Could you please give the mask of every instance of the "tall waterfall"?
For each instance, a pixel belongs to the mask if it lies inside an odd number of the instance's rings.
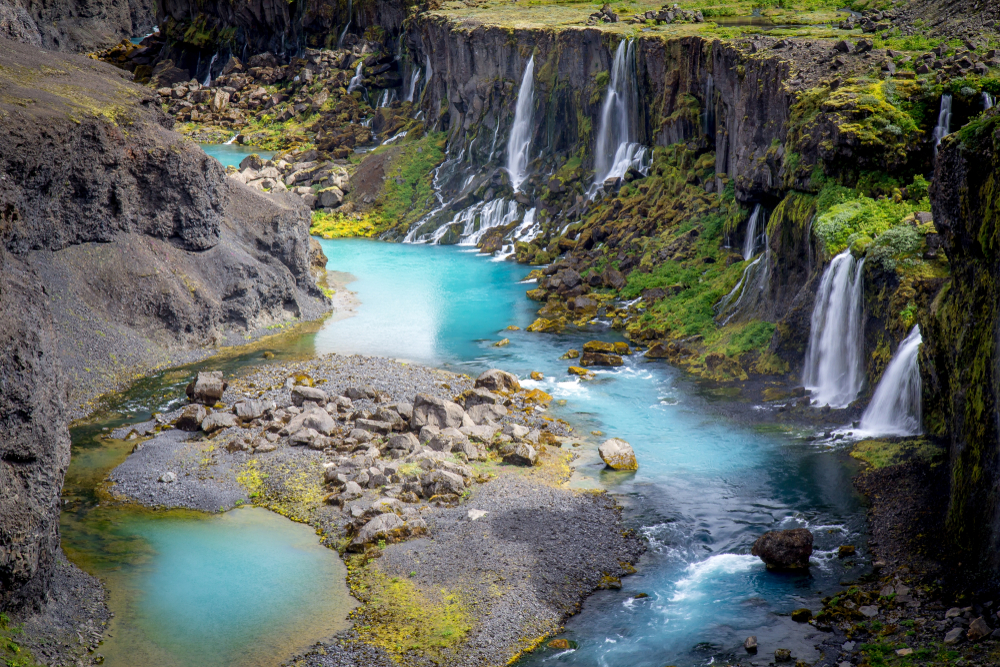
[[[507,168],[514,191],[517,192],[527,176],[527,169],[532,132],[533,90],[533,75],[534,65],[532,56],[528,63],[523,76],[517,99],[514,121],[510,133],[507,148]]]
[[[935,141],[935,154],[941,141],[950,131],[952,111],[952,94],[943,94],[941,100],[938,121],[933,133],[933,137]]]
[[[363,79],[362,69],[363,65],[363,59],[359,59],[355,74],[350,81],[347,91],[348,95],[360,86]]]
[[[760,227],[760,223],[763,212],[762,206],[757,203],[748,221],[745,240],[742,253],[745,261],[751,259],[756,253],[763,235]]]
[[[844,408],[856,399],[864,381],[863,348],[863,260],[857,262],[848,249],[834,258],[824,272],[812,314],[810,337],[806,355],[803,384],[811,393],[816,404]]]
[[[921,381],[919,370],[918,355],[922,339],[919,326],[915,326],[900,345],[885,371],[869,405],[862,416],[860,430],[871,434],[904,436],[917,435],[922,432]]]
[[[982,95],[984,110],[992,109],[995,105],[995,100],[993,96],[987,91],[983,91]]]
[[[644,171],[646,167],[647,149],[636,142],[637,131],[638,92],[633,39],[619,41],[612,67],[611,76],[602,109],[595,153],[595,180],[588,194],[592,198],[607,180],[621,178],[632,166]]]
[[[205,87],[210,87],[212,80],[212,68],[218,57],[218,51],[212,57],[209,64],[207,72],[206,77],[202,84]]]
[[[343,43],[347,32],[351,24],[352,20],[352,0],[348,0],[348,21],[340,35],[338,39],[337,45],[337,49],[343,48]]]

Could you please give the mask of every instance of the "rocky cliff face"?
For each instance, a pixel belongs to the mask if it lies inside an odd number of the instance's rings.
[[[125,3],[108,0],[48,0],[40,1],[14,0],[0,0],[0,37],[22,42],[52,50],[75,51],[92,51],[118,42],[122,39],[149,33],[155,24],[155,3],[151,0],[129,0]]]
[[[990,573],[993,585],[1000,581],[1000,422],[1000,295],[1000,145],[1000,115],[994,113],[944,140],[936,164],[933,184],[934,220],[952,267],[952,280],[927,308],[925,343],[921,361],[925,383],[925,404],[942,412],[950,450],[952,488],[947,525],[956,546],[965,553],[964,564],[980,566],[968,568],[968,574]]]
[[[0,505],[0,606],[18,606],[40,600],[58,544],[58,498],[69,454],[68,416],[86,411],[87,400],[158,365],[199,354],[202,346],[241,343],[276,322],[318,317],[328,306],[309,272],[308,213],[297,202],[264,195],[225,177],[221,167],[190,142],[167,130],[169,122],[152,103],[152,92],[127,82],[117,69],[85,58],[48,53],[31,46],[0,40],[0,84],[6,93],[0,103],[0,253],[3,259],[0,322],[5,354],[0,363],[0,485],[5,490]]]

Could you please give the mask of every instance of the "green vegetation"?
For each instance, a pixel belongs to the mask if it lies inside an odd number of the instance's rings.
[[[365,566],[353,568],[349,576],[352,591],[365,605],[355,612],[355,627],[361,641],[383,648],[398,659],[407,654],[426,657],[438,663],[447,650],[463,642],[472,625],[470,611],[458,593],[447,589],[429,590],[420,587],[409,578],[389,577],[371,563]]]
[[[36,667],[38,664],[29,651],[20,645],[20,638],[23,633],[21,626],[12,625],[10,617],[4,613],[0,612],[0,663],[5,667]]]
[[[939,460],[945,453],[944,449],[923,438],[913,438],[894,440],[866,440],[858,442],[851,452],[851,456],[866,463],[874,469],[879,469],[913,460],[931,462]]]

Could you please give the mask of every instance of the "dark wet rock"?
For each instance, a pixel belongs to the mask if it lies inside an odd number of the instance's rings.
[[[813,535],[809,530],[801,528],[791,530],[769,531],[756,540],[751,551],[752,555],[760,557],[765,563],[769,569],[779,570],[808,568],[813,548]]]
[[[585,367],[594,366],[615,367],[622,366],[624,362],[620,355],[586,351],[581,355],[580,362],[581,366]]]
[[[774,655],[774,659],[776,663],[789,662],[792,660],[791,651],[788,649],[780,648],[775,650]]]
[[[752,654],[756,654],[758,649],[757,636],[750,636],[745,639],[743,646],[746,652]]]

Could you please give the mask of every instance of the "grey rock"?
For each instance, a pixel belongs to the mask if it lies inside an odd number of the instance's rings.
[[[450,494],[461,495],[465,489],[465,484],[464,480],[460,475],[450,472],[442,470],[433,470],[423,475],[420,480],[424,496],[430,498],[436,495],[443,495]]]
[[[165,472],[159,477],[158,481],[164,483],[173,483],[176,479],[176,474],[172,472]]]
[[[324,410],[315,408],[310,410],[304,411],[291,419],[286,427],[289,433],[293,434],[302,429],[311,429],[328,436],[332,434],[337,428],[336,421]]]
[[[321,435],[315,430],[311,428],[301,428],[289,437],[289,444],[297,446],[311,446]]]
[[[601,444],[599,448],[599,455],[608,467],[617,470],[637,470],[638,466],[634,451],[630,444],[623,440],[618,438],[612,438]]]
[[[471,406],[467,411],[468,416],[478,425],[498,422],[500,419],[508,414],[508,410],[503,405],[493,404],[479,404]]]
[[[499,431],[499,427],[492,425],[481,425],[483,426],[462,427],[459,431],[469,439],[484,443],[490,443],[495,435]]]
[[[414,400],[411,426],[414,430],[418,430],[425,426],[434,426],[442,429],[450,427],[457,428],[462,427],[467,416],[464,410],[454,402],[424,394],[418,394]]]
[[[321,406],[325,406],[328,399],[326,392],[319,388],[297,385],[291,389],[291,395],[292,403],[297,406],[302,406],[305,401],[312,401]]]
[[[405,536],[409,531],[405,521],[395,514],[390,512],[378,516],[366,523],[347,548],[352,551],[362,551],[365,545],[373,543],[379,540],[390,540]]]
[[[873,618],[877,616],[879,612],[878,607],[871,605],[859,607],[859,612],[865,616],[869,618]]]
[[[220,401],[224,392],[228,385],[223,379],[223,375],[222,371],[209,371],[207,372],[199,372],[195,381],[189,384],[186,389],[186,393],[189,399],[194,402],[198,402],[209,406],[214,405]]]
[[[411,433],[405,433],[393,436],[388,441],[388,448],[392,450],[403,450],[408,452],[412,451],[418,447],[420,443],[415,435]]]
[[[234,406],[235,414],[240,418],[244,420],[250,420],[257,419],[264,415],[268,410],[274,409],[275,405],[273,401],[257,400],[247,400],[239,402]]]
[[[374,433],[385,435],[391,433],[392,429],[392,424],[388,422],[368,419],[357,419],[355,422],[355,428]]]
[[[207,415],[207,412],[204,406],[200,404],[193,404],[184,408],[175,425],[177,429],[191,432],[201,430],[201,424]]]
[[[950,629],[945,635],[944,640],[945,645],[952,645],[960,642],[964,633],[964,629],[960,627]]]
[[[207,433],[211,433],[221,429],[233,427],[238,425],[235,415],[227,412],[215,412],[208,415],[201,423],[201,429]]]
[[[504,462],[511,464],[525,466],[533,466],[537,461],[537,452],[533,447],[525,443],[518,443],[514,446],[512,451],[504,456]]]
[[[484,388],[491,391],[512,392],[519,391],[521,387],[516,377],[510,373],[497,369],[492,369],[483,373],[475,380],[475,388]]]
[[[527,436],[530,431],[528,428],[519,424],[508,423],[504,424],[502,432],[512,438],[521,439]]]

